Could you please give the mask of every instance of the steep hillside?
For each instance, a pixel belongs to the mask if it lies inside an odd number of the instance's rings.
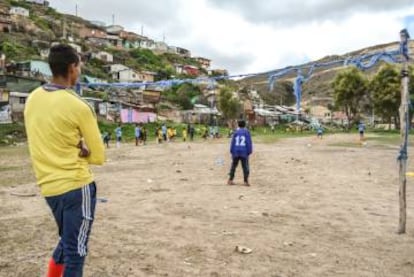
[[[292,104],[294,99],[289,102],[283,102],[283,99],[288,95],[292,93],[292,82],[296,76],[295,71],[287,74],[278,79],[272,92],[269,88],[269,76],[287,68],[278,69],[259,75],[241,80],[239,83],[242,87],[247,87],[258,90],[257,91],[268,104]],[[314,72],[311,79],[303,84],[303,100],[306,101],[311,97],[332,97],[333,89],[332,91],[331,83],[334,79],[337,72],[346,68],[340,64],[330,66],[317,68]],[[361,49],[342,55],[337,55],[327,56],[319,60],[300,65],[290,66],[293,68],[304,68],[303,73],[305,76],[310,65],[314,63],[324,63],[337,60],[342,60],[349,57],[354,57],[384,51],[388,51],[398,49],[400,43],[394,42],[385,44],[373,46]],[[369,76],[377,72],[381,64],[381,62],[372,68],[363,72]],[[410,41],[410,52],[413,59],[414,59],[414,41]],[[281,85],[281,83],[286,83],[287,81],[291,85]]]

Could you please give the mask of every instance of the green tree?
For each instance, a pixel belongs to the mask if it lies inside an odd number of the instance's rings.
[[[147,49],[134,49],[129,52],[130,56],[140,65],[147,69],[152,70],[156,67],[164,67],[165,65],[160,57],[154,54],[151,50]]]
[[[388,123],[392,123],[392,119],[394,119],[394,123],[398,126],[399,118],[399,108],[401,101],[401,81],[399,73],[394,66],[387,64],[382,67],[370,82],[369,87],[371,94],[372,101],[375,114],[381,117],[384,121]]]
[[[178,104],[185,110],[192,109],[193,105],[191,101],[194,97],[198,96],[202,93],[199,87],[189,83],[183,83],[177,90],[177,104]]]
[[[172,103],[178,105],[183,109],[185,110],[192,109],[193,105],[192,99],[193,99],[198,96],[202,95],[201,89],[197,86],[189,83],[183,83],[183,84],[176,86],[174,86],[164,92],[166,99]]]
[[[171,79],[171,75],[172,77],[174,74],[174,69],[169,65],[164,65],[166,66],[158,67],[160,68],[156,70],[157,75],[155,77],[155,81]]]
[[[366,93],[368,82],[358,69],[353,67],[353,68],[344,71],[337,74],[332,84],[334,92],[334,98],[335,106],[344,112],[348,120],[349,128],[354,123],[362,109],[364,101],[366,100]]]
[[[288,106],[292,105],[296,102],[293,90],[293,86],[292,82],[288,81],[281,80],[276,82],[272,91],[270,91],[266,88],[267,89],[261,89],[260,88],[259,93],[261,97],[266,104],[273,105],[284,105]]]
[[[236,119],[238,115],[240,109],[240,105],[239,101],[235,98],[234,98],[232,93],[229,88],[225,87],[224,88],[220,90],[220,93],[218,97],[218,104],[219,108],[223,115],[224,119],[229,120]]]

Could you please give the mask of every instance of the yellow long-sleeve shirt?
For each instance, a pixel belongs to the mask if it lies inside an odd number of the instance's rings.
[[[58,89],[50,92],[41,87],[32,92],[29,96],[25,107],[24,116],[30,154],[35,175],[43,196],[56,196],[79,188],[92,182],[94,177],[89,168],[89,164],[102,165],[105,160],[105,152],[95,114],[89,105],[76,95],[73,91],[66,89]],[[78,145],[82,137],[91,154],[86,158],[80,157]]]

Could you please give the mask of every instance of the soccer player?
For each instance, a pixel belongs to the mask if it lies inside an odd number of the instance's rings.
[[[365,128],[366,128],[364,123],[361,121],[358,126],[359,135],[360,137],[360,141],[363,141],[364,139]]]
[[[136,123],[135,132],[135,140],[136,146],[138,146],[140,142],[141,138],[141,129],[139,125],[137,124]]]
[[[238,122],[238,128],[232,136],[231,143],[230,152],[232,156],[232,162],[230,171],[229,176],[228,185],[234,185],[233,179],[235,175],[235,171],[238,165],[239,161],[241,162],[243,170],[244,181],[244,185],[250,186],[248,179],[249,175],[249,156],[252,152],[252,144],[250,132],[246,128],[246,123],[243,119]]]

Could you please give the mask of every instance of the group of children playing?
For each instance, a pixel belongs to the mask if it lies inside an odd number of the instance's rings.
[[[359,135],[359,140],[362,142],[364,139],[364,135],[366,127],[364,123],[361,121],[358,125],[357,127]],[[322,126],[323,125],[319,125],[316,129],[317,134],[317,138],[322,139],[324,131],[324,130]]]
[[[157,143],[168,142],[173,141],[177,135],[177,130],[171,127],[167,127],[166,124],[161,124],[163,125],[155,129],[155,137]],[[145,145],[147,140],[147,130],[145,126],[138,124],[137,123],[134,130],[135,140],[135,146],[141,145]],[[186,128],[183,128],[181,134],[184,142],[186,141],[189,134],[191,142],[194,138],[195,133],[195,129],[192,124],[188,124]],[[123,133],[121,124],[119,122],[118,126],[114,130],[116,141],[116,147],[119,148],[122,141],[122,137]],[[109,143],[112,138],[112,133],[105,130],[102,134],[102,139],[106,147],[109,148]]]
[[[134,130],[135,136],[135,146],[142,145],[140,144],[145,145],[147,140],[147,131],[145,126],[141,126],[137,123]],[[121,144],[122,140],[122,128],[120,123],[115,130],[114,129],[116,140],[116,147],[119,148]],[[102,139],[106,147],[109,148],[109,143],[111,139],[111,132],[105,131],[102,134]]]

